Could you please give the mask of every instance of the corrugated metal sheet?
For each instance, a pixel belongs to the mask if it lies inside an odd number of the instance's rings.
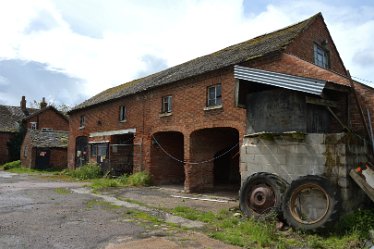
[[[243,80],[269,85],[275,86],[288,89],[317,95],[321,95],[327,81],[317,79],[307,78],[289,75],[288,74],[278,73],[246,67],[235,65],[234,70],[234,77],[237,79]]]

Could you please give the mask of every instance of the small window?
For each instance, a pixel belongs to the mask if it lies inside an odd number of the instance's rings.
[[[216,84],[218,85],[210,86],[208,87],[207,92],[207,106],[209,107],[214,106],[218,106],[222,104],[221,88],[221,84]]]
[[[327,51],[323,48],[320,46],[316,44],[314,44],[314,61],[316,65],[325,68],[329,68],[329,55]]]
[[[124,106],[120,106],[119,113],[119,121],[126,121],[126,107]]]
[[[96,157],[97,155],[97,144],[91,144],[90,153],[91,157]]]
[[[30,122],[31,126],[32,131],[33,130],[36,130],[37,128],[37,122]]]
[[[85,117],[86,116],[82,115],[80,117],[80,128],[86,127],[85,126]]]
[[[172,96],[166,96],[162,98],[162,113],[171,113],[172,111]]]

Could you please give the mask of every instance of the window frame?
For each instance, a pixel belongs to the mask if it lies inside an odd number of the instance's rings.
[[[218,84],[208,86],[207,88],[206,101],[206,107],[217,107],[222,105],[222,87],[221,83],[216,83]],[[213,95],[214,95],[212,99],[211,97],[211,89],[215,90],[214,91]]]
[[[119,108],[119,121],[121,122],[125,122],[127,119],[127,109],[125,105],[121,105]]]
[[[172,95],[166,95],[168,96],[163,96],[161,100],[161,113],[172,113]]]
[[[314,64],[323,68],[329,69],[330,68],[330,64],[329,51],[322,46],[316,43],[315,42],[313,48]]]
[[[31,130],[37,130],[37,122],[30,122],[30,126]]]
[[[85,115],[81,115],[80,118],[80,124],[79,128],[84,128],[86,124],[86,119]]]

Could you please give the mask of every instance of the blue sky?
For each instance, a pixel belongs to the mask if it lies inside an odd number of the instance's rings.
[[[0,0],[0,29],[2,33],[0,41],[0,104],[17,105],[24,94],[29,102],[46,97],[49,102],[73,106],[105,89],[161,70],[218,50],[225,47],[286,26],[305,19],[319,12],[322,13],[336,45],[345,64],[353,76],[370,85],[374,86],[374,24],[374,4],[372,0],[331,1],[315,0],[302,1],[298,0],[140,0],[133,1],[115,0],[11,0]]]

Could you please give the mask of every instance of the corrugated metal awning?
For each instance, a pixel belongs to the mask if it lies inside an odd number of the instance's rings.
[[[316,79],[301,77],[280,73],[268,71],[246,67],[235,65],[234,70],[234,76],[236,79],[249,81],[257,83],[275,86],[288,89],[317,95],[321,95],[327,81]]]

